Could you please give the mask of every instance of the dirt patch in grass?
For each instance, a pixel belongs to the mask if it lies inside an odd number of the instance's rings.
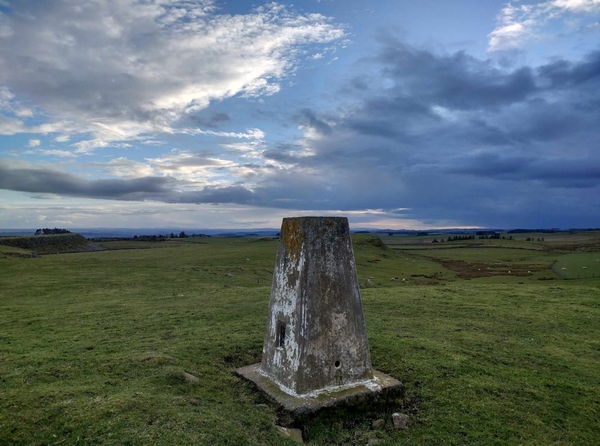
[[[539,265],[532,264],[530,265],[518,265],[496,264],[488,264],[484,263],[468,262],[460,260],[443,260],[427,256],[427,258],[440,264],[446,268],[457,273],[458,277],[462,279],[469,279],[483,277],[499,276],[503,275],[510,276],[529,276],[535,272],[544,269]]]

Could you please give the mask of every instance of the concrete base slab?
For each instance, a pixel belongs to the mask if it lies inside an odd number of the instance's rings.
[[[294,396],[285,392],[269,378],[260,373],[260,363],[236,369],[235,374],[255,384],[269,399],[277,404],[280,408],[289,413],[295,418],[314,413],[325,408],[361,402],[367,399],[378,398],[398,392],[404,387],[401,382],[390,376],[378,371],[373,371],[374,379],[368,384],[358,384],[352,387],[323,392],[315,396]]]

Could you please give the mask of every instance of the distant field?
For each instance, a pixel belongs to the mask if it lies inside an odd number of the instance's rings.
[[[277,414],[252,387],[231,375],[234,368],[260,360],[277,240],[202,238],[157,242],[103,242],[104,251],[39,256],[1,257],[9,247],[0,246],[0,445],[294,445],[277,434],[274,427]],[[366,445],[371,437],[382,440],[378,445],[595,445],[600,437],[600,287],[598,251],[589,251],[595,242],[587,234],[579,252],[575,239],[562,239],[560,247],[514,239],[509,247],[473,246],[459,242],[442,243],[427,250],[390,249],[373,235],[354,236],[354,246],[374,366],[406,383],[408,406],[398,408],[410,414],[410,430],[372,429],[370,419],[317,418],[307,429],[310,445]],[[186,382],[183,371],[198,376],[199,383]],[[490,244],[504,241],[484,240]]]
[[[496,282],[499,275],[542,280],[580,278],[599,278],[598,269],[600,265],[595,260],[600,249],[600,231],[583,231],[571,233],[536,233],[502,234],[502,239],[481,239],[448,241],[449,237],[466,235],[464,234],[436,234],[424,236],[381,236],[382,241],[391,249],[412,256],[435,261],[444,267],[457,273],[459,278],[466,279],[492,278]]]
[[[600,252],[583,252],[579,253],[574,253],[561,256],[553,266],[553,270],[562,278],[570,279],[583,278],[600,278]]]
[[[391,235],[384,234],[380,236],[386,245],[404,249],[417,248],[448,248],[453,245],[474,246],[491,246],[518,247],[530,249],[543,249],[547,248],[554,249],[600,250],[600,231],[577,231],[571,233],[567,232],[545,233],[534,232],[528,233],[501,233],[502,239],[478,239],[447,242],[448,237],[469,235],[471,233],[434,233],[426,235]],[[433,243],[433,240],[444,241],[443,243]]]

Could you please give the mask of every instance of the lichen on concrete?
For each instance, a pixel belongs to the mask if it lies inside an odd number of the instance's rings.
[[[300,226],[298,219],[288,218],[283,220],[282,226],[280,231],[282,243],[286,250],[290,260],[296,261],[300,255],[302,248],[304,238]]]

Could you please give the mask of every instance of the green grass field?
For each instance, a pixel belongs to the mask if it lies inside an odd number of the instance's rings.
[[[593,278],[600,278],[600,252],[583,252],[579,253],[572,253],[561,256],[553,266],[554,272],[562,278],[570,279]]]
[[[0,258],[4,258],[14,256],[18,257],[19,256],[31,257],[32,254],[30,250],[25,249],[11,246],[3,245],[0,244]]]
[[[275,431],[276,411],[250,386],[231,375],[234,369],[260,360],[276,240],[203,238],[160,242],[106,242],[104,251],[25,257],[0,250],[0,445],[292,445]],[[377,445],[600,445],[600,283],[595,243],[584,241],[586,251],[573,250],[579,241],[568,240],[540,249],[481,247],[418,250],[385,248],[375,236],[361,235],[353,238],[374,367],[405,382],[409,406],[399,408],[411,414],[409,430],[372,429],[370,421],[357,415],[350,419],[321,416],[307,427],[307,443],[315,445],[366,445],[371,437],[383,440]],[[196,383],[185,381],[184,371],[200,378]],[[493,268],[478,275],[480,266]],[[523,273],[507,274],[506,268]]]

